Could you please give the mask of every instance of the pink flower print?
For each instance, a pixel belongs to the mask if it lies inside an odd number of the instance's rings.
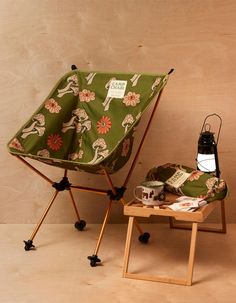
[[[47,144],[51,150],[52,149],[54,151],[58,151],[62,146],[62,137],[58,134],[52,134],[50,135],[49,135],[47,140]]]
[[[217,185],[216,189],[215,187],[215,192],[218,193],[222,191],[226,188],[226,184],[224,180],[223,179],[219,179]]]
[[[95,93],[85,89],[81,92],[79,92],[79,97],[81,102],[89,102],[95,100]]]
[[[84,153],[83,150],[80,149],[79,152],[73,153],[68,156],[68,158],[72,160],[73,161],[77,159],[81,159],[82,158]]]
[[[209,190],[209,191],[213,191],[216,185],[217,187],[218,183],[218,178],[214,177],[211,178],[210,178],[206,181],[206,185]]]
[[[190,181],[198,180],[200,176],[204,174],[203,172],[197,170],[193,170],[195,171],[192,171],[190,176],[188,178],[189,182]]]
[[[124,157],[126,157],[129,151],[130,145],[130,139],[128,138],[129,139],[124,139],[123,143],[121,156]]]
[[[24,149],[21,144],[17,138],[15,138],[10,142],[9,146],[10,148],[14,148],[15,149],[23,152],[24,150]]]
[[[133,92],[130,92],[124,97],[123,102],[126,106],[133,106],[133,107],[137,105],[139,102],[140,104],[140,94],[137,94]]]
[[[59,113],[60,109],[61,111],[61,106],[59,106],[57,102],[52,98],[48,100],[45,103],[45,108],[49,110],[50,113]]]
[[[212,193],[218,193],[222,191],[222,190],[226,188],[226,184],[224,180],[220,179],[217,178],[217,177],[213,177],[211,178],[206,181],[206,185],[208,189],[208,194],[211,194],[211,192],[213,197],[215,195]]]

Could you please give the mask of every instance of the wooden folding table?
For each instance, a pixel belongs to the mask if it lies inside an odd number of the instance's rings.
[[[129,220],[127,234],[124,257],[123,273],[123,277],[128,278],[162,282],[183,285],[192,285],[193,270],[197,235],[198,229],[198,223],[204,222],[211,212],[220,204],[224,206],[224,200],[217,200],[203,206],[194,212],[190,212],[174,211],[168,208],[151,208],[143,207],[140,202],[134,201],[129,202],[124,208],[124,214],[129,216]],[[191,238],[189,254],[187,274],[185,279],[182,279],[170,277],[164,277],[156,275],[153,275],[130,273],[128,271],[131,243],[132,232],[134,223],[134,217],[149,217],[152,216],[165,216],[170,218],[171,226],[172,228],[175,227],[173,224],[173,219],[191,223]],[[205,231],[221,232],[225,234],[226,230],[225,220],[222,220],[222,229],[209,229]],[[165,199],[170,202],[175,200],[178,197],[169,193]],[[176,225],[177,228],[183,228],[183,226],[178,227],[178,225]]]

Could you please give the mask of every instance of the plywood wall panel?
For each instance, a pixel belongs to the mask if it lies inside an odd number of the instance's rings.
[[[228,182],[231,188],[228,205],[227,219],[231,222],[235,222],[236,208],[233,202],[236,196],[234,181],[236,138],[235,126],[236,64],[236,2],[232,0],[193,0],[174,0],[170,1],[162,0],[43,0],[39,1],[25,0],[1,0],[0,5],[0,98],[1,109],[0,129],[1,133],[0,140],[1,155],[0,162],[1,173],[0,178],[0,223],[34,223],[50,198],[52,190],[45,181],[40,179],[9,154],[6,149],[6,143],[40,105],[60,76],[70,69],[71,64],[75,64],[83,70],[165,72],[174,66],[175,72],[171,77],[163,95],[156,117],[147,139],[146,144],[127,193],[128,198],[132,196],[132,188],[145,177],[147,170],[152,167],[167,162],[174,162],[195,166],[196,146],[203,119],[209,113],[216,112],[223,117],[223,125],[219,145],[219,149],[222,174]],[[81,195],[74,193],[88,222],[101,222],[107,199],[86,194]],[[47,222],[73,222],[74,216],[67,199],[63,193],[50,215]],[[107,186],[98,177],[85,174],[79,176],[75,173],[70,173],[73,181],[80,181],[84,184]],[[58,182],[62,172],[38,163],[38,167]],[[112,222],[122,222],[122,208],[116,205],[112,213]],[[113,177],[118,186],[127,170],[127,166]],[[136,135],[140,139],[143,125]],[[218,221],[216,214],[211,220]]]

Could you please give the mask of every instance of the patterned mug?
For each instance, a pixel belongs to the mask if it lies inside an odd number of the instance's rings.
[[[150,206],[155,206],[163,204],[163,202],[165,198],[164,187],[164,183],[159,181],[143,181],[140,186],[137,186],[134,190],[134,197],[138,200],[142,202],[144,204]]]

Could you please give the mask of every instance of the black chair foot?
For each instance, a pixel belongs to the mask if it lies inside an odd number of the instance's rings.
[[[139,241],[144,244],[147,244],[149,240],[150,236],[151,235],[147,232],[145,232],[139,236]]]
[[[24,251],[28,251],[34,249],[35,249],[35,245],[34,247],[33,242],[32,240],[27,240],[29,241],[24,241],[25,245],[24,249],[26,250]]]
[[[74,70],[78,69],[77,68],[77,66],[73,64],[72,66],[71,64],[71,69]]]
[[[83,230],[86,225],[86,221],[82,220],[75,222],[74,226],[76,226],[74,227],[80,231],[84,231]]]
[[[88,258],[90,261],[90,266],[92,267],[94,267],[98,264],[95,264],[102,261],[96,256],[98,255],[91,255],[93,256],[88,256]]]

